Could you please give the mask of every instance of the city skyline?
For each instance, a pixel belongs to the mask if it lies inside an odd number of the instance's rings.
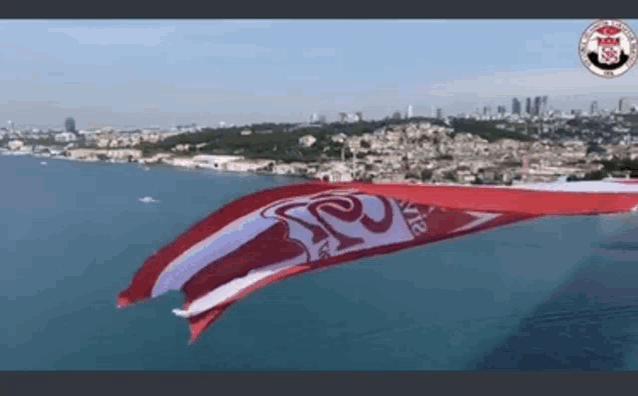
[[[580,34],[592,21],[439,21],[257,21],[1,21],[0,60],[4,66],[0,72],[0,116],[13,121],[16,127],[62,127],[65,117],[74,116],[79,129],[103,125],[123,127],[169,126],[184,124],[214,125],[223,122],[240,125],[264,122],[307,122],[311,114],[324,114],[330,122],[338,119],[340,113],[362,112],[365,119],[380,119],[411,106],[413,116],[430,116],[434,107],[449,115],[472,112],[476,108],[505,106],[511,111],[512,98],[550,96],[552,108],[564,111],[587,110],[595,99],[600,109],[617,109],[620,97],[631,97],[638,78],[634,68],[621,78],[606,80],[593,75],[583,67],[576,51]],[[411,51],[403,38],[412,37],[411,47],[422,41],[423,51]],[[482,36],[481,46],[472,45],[472,33]],[[442,32],[446,34],[444,42],[426,39]],[[626,21],[636,31],[636,21]],[[351,31],[358,33],[345,41]]]

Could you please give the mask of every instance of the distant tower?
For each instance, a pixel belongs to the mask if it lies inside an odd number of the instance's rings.
[[[71,117],[68,117],[65,121],[65,128],[67,132],[75,132],[76,128],[75,120]]]
[[[593,101],[591,104],[590,111],[590,115],[597,115],[598,113],[598,105],[597,101]]]
[[[412,118],[413,114],[413,109],[412,105],[408,105],[407,108],[406,114],[406,118],[408,119]]]
[[[314,114],[311,114],[310,119],[310,123],[316,123],[318,120],[318,115],[316,113],[312,113]]]
[[[541,113],[546,113],[548,110],[548,96],[543,96],[542,99]]]
[[[535,97],[534,99],[533,110],[532,114],[536,116],[538,116],[540,113],[541,105],[542,101],[541,97]]]
[[[343,112],[340,112],[339,115],[339,121],[340,123],[344,123],[346,120],[348,116],[347,113]]]
[[[484,106],[483,111],[483,115],[487,115],[491,113],[491,108],[488,106]]]
[[[357,122],[359,122],[363,121],[363,117],[362,112],[357,112],[355,113],[357,120]]]
[[[441,108],[437,108],[436,113],[436,118],[438,119],[442,119],[443,117],[443,112]]]
[[[527,114],[531,114],[532,109],[531,108],[532,101],[530,97],[528,97],[527,99],[526,97],[526,102],[525,111]]]
[[[517,98],[513,98],[512,101],[512,114],[519,114],[520,116],[521,110],[521,103]]]
[[[619,101],[619,111],[621,114],[625,114],[630,112],[631,108],[628,98],[621,98]]]

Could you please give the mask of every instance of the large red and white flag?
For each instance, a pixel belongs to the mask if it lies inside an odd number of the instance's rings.
[[[516,188],[354,183],[310,183],[274,188],[243,197],[223,207],[195,225],[171,243],[146,260],[134,277],[129,287],[118,295],[117,304],[120,308],[158,296],[170,290],[181,290],[186,296],[185,306],[172,312],[189,321],[192,343],[230,306],[251,292],[284,278],[370,256],[385,254],[445,239],[490,229],[512,223],[548,215],[593,215],[628,212],[638,205],[638,185],[597,182],[574,182],[561,184],[533,185]]]

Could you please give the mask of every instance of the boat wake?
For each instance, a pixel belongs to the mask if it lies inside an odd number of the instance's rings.
[[[160,201],[155,199],[150,196],[147,196],[143,198],[139,198],[139,201],[143,203],[159,203]]]

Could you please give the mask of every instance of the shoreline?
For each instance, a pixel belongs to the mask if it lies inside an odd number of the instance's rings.
[[[172,169],[200,172],[215,173],[238,174],[236,175],[247,174],[265,176],[279,176],[304,180],[309,181],[313,181],[314,179],[305,175],[299,174],[283,174],[265,171],[255,171],[251,170],[239,171],[220,169],[202,166],[183,166],[163,162],[159,163],[151,163],[141,162],[137,160],[133,161],[113,160],[89,160],[75,159],[62,155],[43,154],[23,151],[13,151],[4,149],[0,149],[0,156],[11,157],[30,157],[40,159],[52,159],[78,163],[97,164],[110,165],[114,164],[127,165],[137,165],[138,168],[147,168],[152,169],[152,167],[164,167]]]
[[[150,157],[131,158],[127,160],[109,159],[80,159],[65,155],[66,151],[61,152],[57,151],[53,154],[49,153],[37,153],[25,150],[12,150],[0,147],[0,156],[15,157],[22,157],[27,156],[39,159],[53,159],[79,163],[110,164],[136,164],[136,168],[141,168],[148,172],[153,167],[163,167],[182,171],[244,175],[248,174],[259,176],[280,176],[306,182],[319,181],[330,182],[320,178],[298,173],[280,173],[266,170],[246,169],[237,170],[211,166],[205,163],[199,164],[193,164],[192,159],[195,157],[178,157],[176,163],[166,162],[161,159]],[[515,188],[522,185],[531,184],[539,184],[531,181],[520,181],[509,184],[467,184],[449,181],[445,182],[422,181],[414,179],[403,180],[398,174],[396,179],[379,181],[355,180],[343,180],[334,182],[360,182],[378,184],[388,184],[399,183],[415,185],[428,185],[451,186]],[[276,163],[276,160],[242,158],[237,160],[249,163],[260,161]],[[317,163],[300,164],[309,168],[318,167],[322,165]],[[549,184],[561,181],[560,178],[552,182],[544,182],[540,184]]]

